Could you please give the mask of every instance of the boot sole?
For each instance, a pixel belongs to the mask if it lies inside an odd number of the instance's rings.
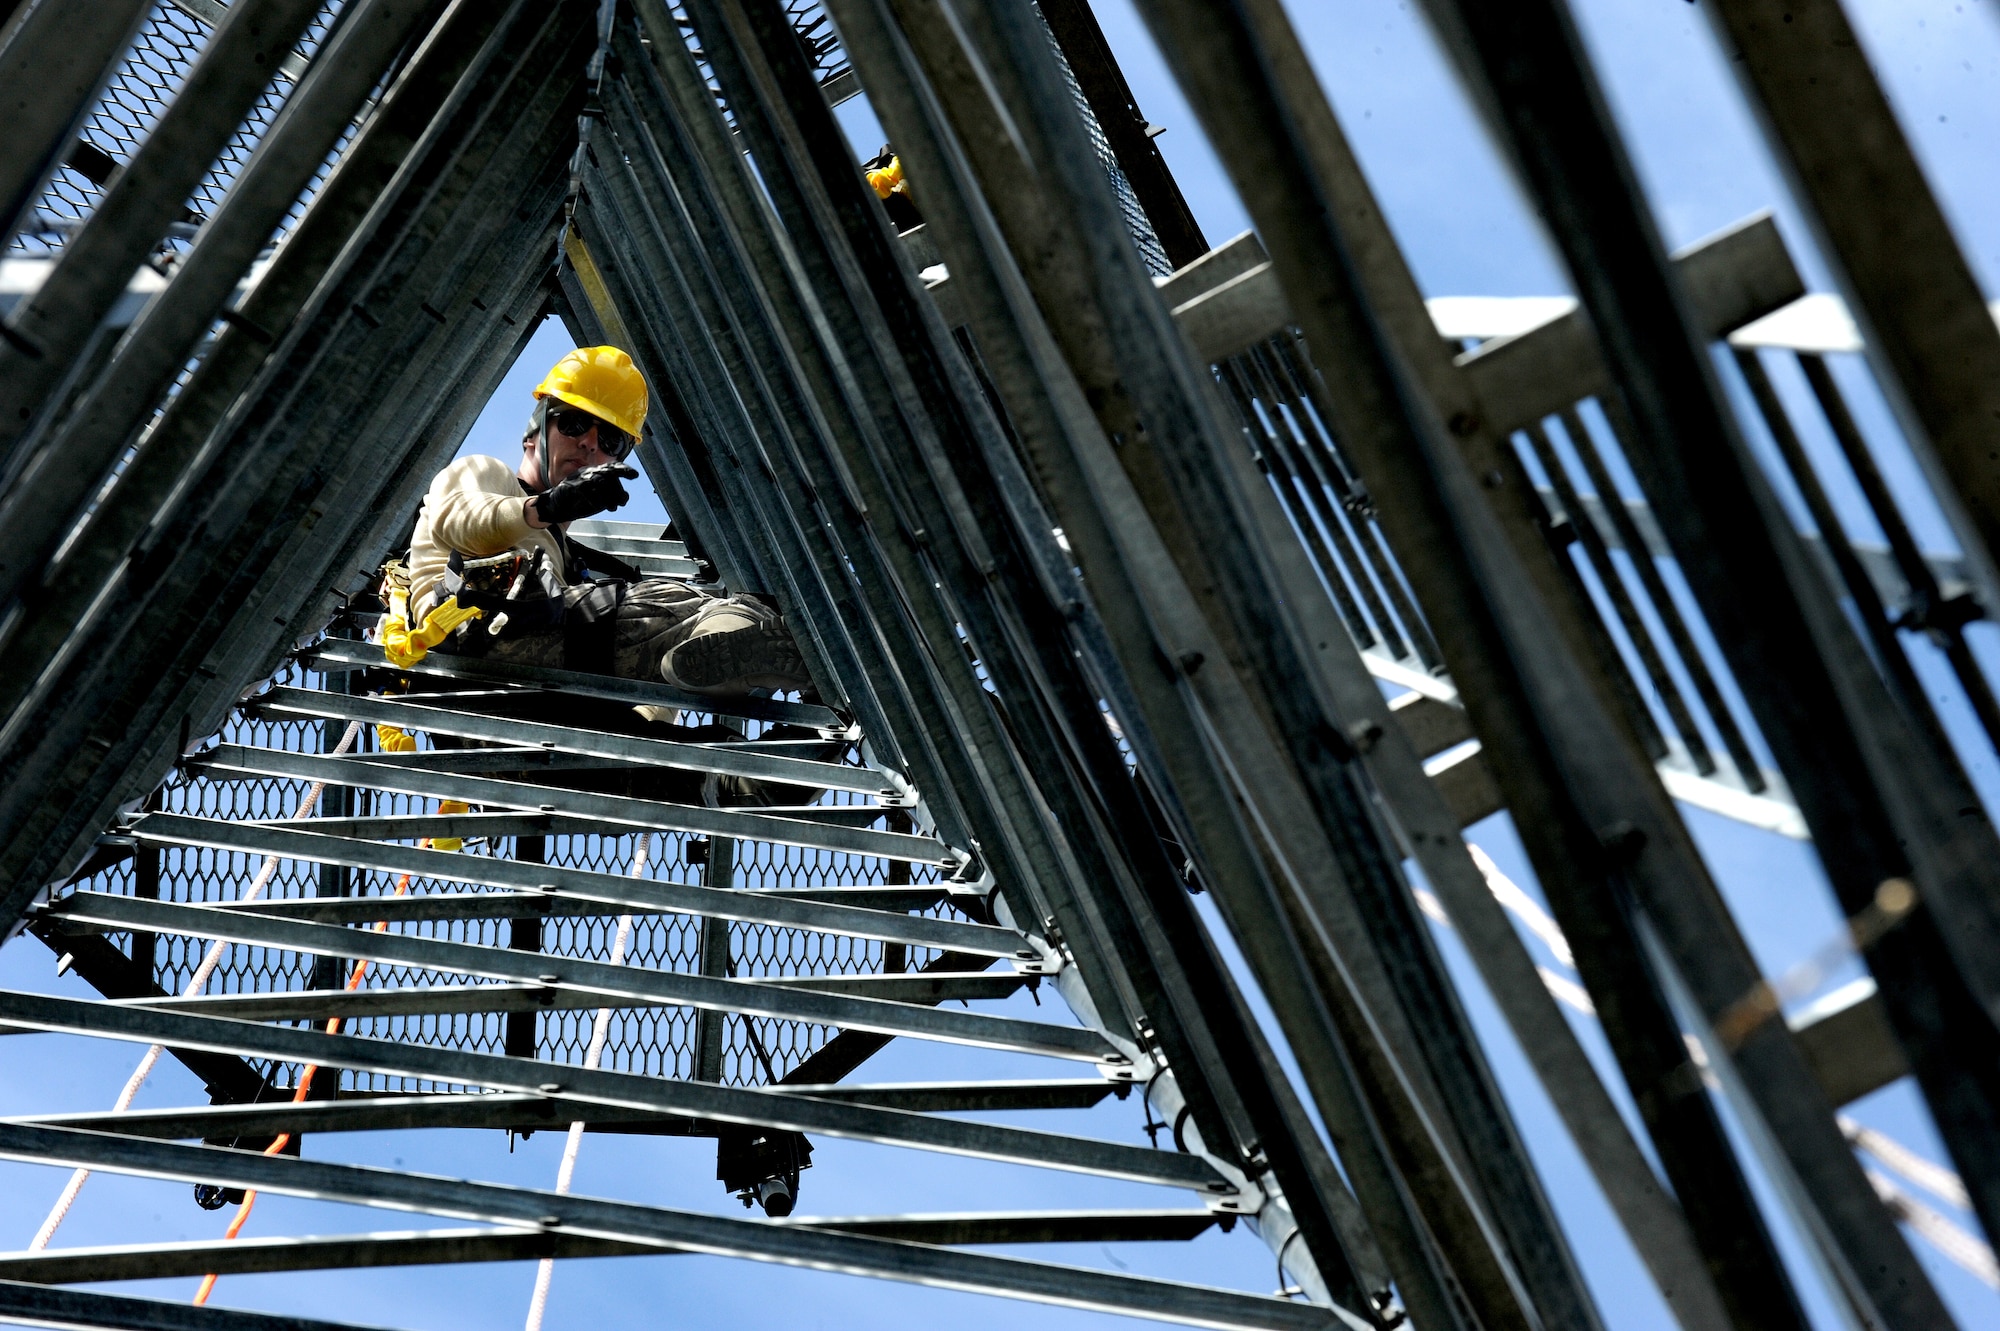
[[[789,634],[777,625],[756,625],[730,632],[711,633],[690,639],[669,653],[662,672],[673,682],[692,689],[706,689],[776,677],[788,681],[796,688],[808,682],[803,659]]]

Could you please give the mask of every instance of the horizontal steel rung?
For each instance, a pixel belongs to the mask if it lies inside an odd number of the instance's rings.
[[[462,1229],[239,1240],[221,1246],[206,1240],[0,1254],[0,1279],[54,1284],[231,1274],[630,1255],[671,1255],[679,1250],[650,1245],[514,1229]],[[780,1224],[934,1245],[1180,1241],[1191,1240],[1214,1225],[1218,1217],[1203,1209],[1164,1209],[1137,1211],[1072,1211],[867,1217],[789,1217]]]
[[[162,813],[145,815],[134,826],[134,833],[147,843],[212,847],[443,881],[458,881],[647,910],[708,916],[1028,960],[1040,955],[1021,935],[997,926],[770,895],[755,889],[712,888],[455,852],[326,836],[279,825],[234,823]],[[423,916],[425,895],[375,903],[369,898],[219,904],[208,908],[367,922],[401,918],[475,918],[474,914]]]
[[[594,517],[574,520],[567,529],[575,537],[586,540],[593,545],[608,537],[643,541],[675,556],[686,557],[687,549],[683,541],[664,537],[658,524]]]
[[[244,1104],[220,1104],[88,1114],[21,1116],[8,1121],[162,1138],[222,1140],[290,1132],[336,1132],[452,1128],[537,1130],[580,1121],[592,1126],[687,1125],[695,1121],[686,1115],[632,1111],[564,1097],[500,1092],[479,1094],[343,1096],[340,1100]],[[1091,1108],[1112,1094],[1128,1095],[1133,1085],[1099,1079],[921,1083],[787,1087],[778,1093],[918,1113]]]
[[[535,769],[551,771],[620,770],[637,766],[629,761],[581,754],[561,753],[543,747],[498,746],[478,749],[430,749],[393,753],[377,752],[360,755],[372,763],[387,766],[404,766],[446,772],[511,772]]]
[[[1248,1331],[1324,1331],[1338,1325],[1365,1327],[1358,1318],[1331,1309],[1258,1295],[846,1233],[371,1168],[59,1129],[0,1123],[0,1157],[193,1182],[211,1182],[263,1191],[613,1239],[719,1255],[738,1256],[978,1292],[992,1292],[1065,1306]]]
[[[667,1006],[671,1004],[627,999],[608,1001],[601,995],[536,985],[482,984],[343,991],[313,990],[114,1000],[119,1004],[219,1016],[248,1021],[322,1021],[336,1016],[346,1021],[374,1017]],[[751,977],[742,982],[858,995],[893,1002],[932,1004],[957,999],[997,999],[1009,996],[1025,983],[1025,976],[1011,972],[977,972],[839,976]]]
[[[546,813],[475,813],[313,818],[309,820],[281,819],[232,820],[255,826],[284,826],[324,835],[361,839],[400,841],[449,838],[494,840],[521,835],[628,835],[630,830],[617,824]],[[793,819],[810,824],[861,828],[881,819],[887,810],[877,806],[807,806],[778,809],[758,807],[761,816]]]
[[[594,1128],[643,1129],[651,1124],[684,1135],[703,1120],[683,1114],[642,1112],[559,1096],[500,1092],[410,1096],[385,1095],[314,1101],[208,1105],[111,1113],[17,1116],[8,1121],[162,1139],[202,1139],[218,1142],[288,1133],[356,1132],[455,1129],[541,1131],[581,1121]]]
[[[702,808],[579,791],[535,786],[527,783],[374,762],[371,757],[352,758],[223,744],[189,757],[188,765],[202,772],[221,771],[313,781],[441,799],[455,799],[473,805],[563,813],[640,830],[672,831],[793,845],[839,853],[956,866],[956,853],[933,838],[871,829],[844,828],[740,810]]]
[[[1113,1094],[1122,1100],[1139,1084],[1135,1081],[1099,1079],[1025,1079],[966,1082],[952,1081],[892,1083],[785,1084],[784,1090],[817,1098],[878,1105],[920,1112],[961,1112],[1091,1108]]]
[[[461,1050],[103,1004],[0,990],[0,1020],[6,1024],[359,1070],[563,1098],[614,1108],[758,1125],[1222,1193],[1230,1187],[1202,1157],[1059,1134],[808,1097],[773,1088],[751,1089],[578,1067]]]
[[[52,1287],[43,1284],[0,1280],[0,1318],[11,1324],[102,1329],[106,1331],[375,1331],[353,1323],[221,1309],[194,1308],[185,1303]],[[183,0],[179,7],[185,8],[193,0]]]
[[[447,971],[761,1016],[1086,1061],[1120,1062],[1124,1057],[1094,1031],[987,1014],[791,989],[701,975],[606,964],[577,958],[267,917],[206,907],[94,893],[76,893],[44,911],[51,918],[219,940],[431,970]]]
[[[602,918],[626,914],[647,916],[678,913],[661,906],[620,905],[579,899],[558,892],[500,892],[484,893],[428,893],[404,897],[308,898],[272,901],[208,903],[217,909],[239,910],[276,917],[344,924],[436,920],[575,918]],[[824,977],[800,976],[799,981],[885,978],[878,976]],[[856,935],[851,930],[818,930]],[[707,911],[708,917],[723,917],[721,912]]]
[[[836,712],[824,706],[755,698],[712,698],[654,683],[555,669],[452,656],[434,652],[410,667],[391,666],[378,645],[329,639],[309,650],[302,659],[309,668],[327,673],[368,668],[391,670],[399,674],[526,685],[609,701],[669,707],[754,720],[795,724],[819,729],[844,730],[847,724]]]
[[[334,693],[280,686],[251,700],[248,708],[259,716],[297,716],[400,726],[463,738],[515,745],[538,744],[558,751],[613,758],[656,766],[873,794],[895,794],[894,785],[869,769],[759,752],[744,747],[710,748],[699,743],[644,738],[450,709],[416,701]]]

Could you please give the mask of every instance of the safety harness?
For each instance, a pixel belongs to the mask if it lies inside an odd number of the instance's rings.
[[[408,566],[403,559],[392,557],[381,568],[381,587],[388,609],[380,625],[380,639],[386,656],[394,665],[406,667],[421,661],[428,652],[469,621],[481,617],[484,612],[481,608],[463,606],[449,595],[412,626],[409,602],[411,586]]]
[[[512,550],[488,558],[468,559],[454,550],[438,586],[444,598],[415,625],[411,624],[409,571],[405,560],[393,558],[382,567],[382,588],[389,610],[381,624],[381,642],[392,664],[414,665],[433,649],[460,656],[483,657],[497,641],[554,630],[563,632],[563,668],[586,673],[612,673],[616,642],[616,615],[630,584],[644,576],[635,566],[576,541],[554,528],[563,550],[565,570],[550,569],[545,550]]]

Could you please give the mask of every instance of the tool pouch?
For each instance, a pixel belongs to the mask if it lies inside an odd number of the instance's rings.
[[[570,588],[565,597],[565,614],[562,625],[564,634],[564,667],[569,670],[605,675],[614,674],[617,611],[625,599],[627,583],[601,580]]]

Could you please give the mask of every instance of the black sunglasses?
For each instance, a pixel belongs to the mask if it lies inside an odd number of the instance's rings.
[[[631,437],[621,430],[582,410],[571,407],[549,412],[548,418],[553,427],[568,438],[581,439],[594,428],[598,431],[598,448],[614,460],[622,461],[630,452],[633,444]]]

